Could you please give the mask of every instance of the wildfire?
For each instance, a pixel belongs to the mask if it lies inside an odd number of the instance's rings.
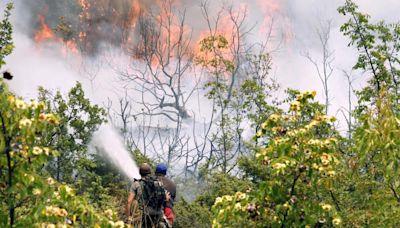
[[[78,53],[78,45],[84,53],[93,54],[104,44],[119,46],[126,50],[139,47],[142,40],[138,39],[140,34],[139,17],[151,17],[154,23],[149,22],[150,30],[155,34],[154,42],[147,42],[167,52],[165,58],[175,57],[174,50],[166,50],[176,47],[179,42],[185,42],[183,37],[189,37],[194,45],[189,48],[198,53],[198,42],[208,36],[222,35],[234,46],[241,38],[237,36],[238,32],[232,19],[240,20],[244,17],[249,17],[255,15],[262,18],[259,32],[265,35],[272,21],[279,21],[275,26],[285,33],[284,39],[288,40],[292,37],[290,21],[283,13],[285,1],[279,0],[256,0],[252,3],[240,3],[237,12],[227,12],[219,18],[218,28],[214,31],[210,32],[205,24],[194,31],[187,25],[181,24],[181,17],[183,10],[179,7],[186,1],[175,0],[79,0],[75,0],[52,8],[52,15],[60,16],[65,18],[65,25],[69,26],[67,30],[63,32],[52,30],[46,23],[46,14],[41,10],[38,17],[39,25],[34,37],[36,43],[48,41],[62,42],[65,48]],[[78,15],[65,15],[65,12],[75,12],[76,7],[80,8]],[[228,48],[224,54],[228,59],[232,57]],[[186,14],[186,18],[192,20],[192,15]]]
[[[35,35],[34,39],[36,43],[40,43],[46,40],[50,40],[56,37],[53,31],[45,22],[45,18],[43,15],[39,15],[38,17],[40,24],[41,28]]]
[[[62,52],[63,52],[65,56],[68,52],[77,54],[78,53],[79,53],[76,42],[75,43],[74,39],[70,40],[65,40],[65,41],[61,38],[57,37],[55,33],[49,26],[45,21],[45,17],[42,15],[38,15],[38,19],[40,24],[41,29],[35,34],[34,39],[37,44],[40,44],[47,41],[52,41],[57,42],[62,44],[63,48]]]

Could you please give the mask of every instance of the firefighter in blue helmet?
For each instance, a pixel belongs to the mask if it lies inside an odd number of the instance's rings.
[[[170,199],[164,203],[163,208],[164,215],[168,221],[171,227],[175,219],[175,216],[173,210],[173,205],[176,195],[176,186],[174,182],[166,176],[167,172],[167,165],[163,163],[159,163],[156,167],[155,174],[158,179],[162,184],[165,189],[170,195]]]

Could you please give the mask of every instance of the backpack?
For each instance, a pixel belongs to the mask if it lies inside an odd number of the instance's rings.
[[[141,205],[143,208],[144,212],[146,212],[150,215],[162,215],[162,206],[166,198],[165,194],[165,190],[161,183],[156,177],[152,176],[145,176],[147,177],[141,179],[140,181],[142,188],[142,196]]]

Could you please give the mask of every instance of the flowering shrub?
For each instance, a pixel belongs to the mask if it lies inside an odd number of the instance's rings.
[[[302,226],[331,225],[338,226],[342,223],[335,204],[335,198],[332,194],[333,182],[337,174],[336,168],[339,163],[339,155],[337,151],[337,139],[331,125],[335,121],[334,117],[324,115],[318,112],[309,112],[311,105],[309,101],[313,99],[316,91],[308,91],[297,94],[295,101],[291,103],[289,112],[282,114],[273,114],[261,125],[262,129],[256,134],[256,138],[263,139],[267,141],[264,147],[258,149],[255,156],[258,163],[268,172],[268,177],[261,181],[257,189],[238,192],[234,195],[227,195],[216,198],[213,208],[214,216],[213,227],[256,226],[264,227],[287,226]],[[304,117],[312,113],[310,121]],[[266,137],[267,132],[272,132]]]
[[[74,190],[67,185],[59,183],[45,174],[42,169],[50,157],[58,156],[58,152],[43,146],[43,139],[51,129],[57,127],[60,120],[56,115],[44,112],[45,105],[34,101],[26,102],[10,93],[5,83],[0,80],[0,197],[0,227],[14,226],[19,227],[35,224],[39,227],[65,227],[69,226],[98,227],[124,227],[124,223],[117,220],[116,214],[110,210],[100,214],[95,208],[90,205],[84,197],[75,195]]]

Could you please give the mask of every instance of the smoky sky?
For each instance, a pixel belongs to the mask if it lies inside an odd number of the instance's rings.
[[[331,101],[333,114],[347,102],[347,95],[343,92],[347,85],[340,70],[350,70],[356,61],[357,51],[352,47],[348,47],[349,40],[339,30],[340,24],[349,19],[337,13],[337,8],[344,4],[345,0],[267,0],[279,4],[278,11],[274,17],[276,29],[281,30],[287,26],[293,37],[276,52],[272,53],[273,63],[272,73],[284,89],[289,87],[302,90],[309,89],[314,89],[319,92],[317,98],[323,101],[322,88],[314,67],[300,53],[304,51],[309,51],[311,55],[317,59],[321,57],[321,52],[316,33],[316,28],[321,21],[327,19],[332,20],[333,24],[330,42],[330,47],[335,54],[335,70],[330,82],[330,91],[333,96]],[[91,9],[90,18],[82,25],[79,16],[83,11],[77,0],[16,0],[12,18],[13,25],[18,33],[15,37],[17,50],[8,59],[8,69],[16,71],[20,74],[30,75],[29,83],[22,87],[26,89],[33,85],[32,91],[36,89],[37,84],[46,84],[53,86],[51,78],[55,75],[63,77],[58,67],[53,73],[43,61],[44,68],[37,77],[35,71],[25,71],[18,66],[22,64],[33,66],[40,65],[35,60],[26,57],[26,52],[34,50],[26,39],[22,39],[21,34],[31,39],[40,27],[38,15],[43,14],[46,18],[46,23],[52,28],[56,27],[62,17],[71,25],[76,40],[79,35],[78,31],[87,31],[91,46],[81,46],[95,52],[102,43],[108,43],[118,47],[126,34],[123,32],[135,33],[135,30],[125,30],[124,23],[132,14],[131,8],[133,0],[89,0],[99,6]],[[257,41],[264,38],[258,33],[269,10],[260,7],[263,0],[228,1],[222,0],[209,1],[212,17],[214,17],[220,6],[227,6],[233,2],[237,6],[245,4],[248,8],[248,19],[246,23],[250,27],[256,24],[251,41]],[[394,0],[377,1],[373,0],[356,0],[361,11],[370,14],[372,21],[385,20],[391,22],[399,21],[398,10],[400,6],[400,1]],[[186,21],[193,30],[203,29],[206,25],[199,7],[201,1],[193,0],[176,0],[180,13],[186,9]],[[361,87],[369,76],[355,71],[356,80],[354,84],[355,89]],[[154,1],[143,0],[139,1],[143,9],[154,9]],[[61,58],[54,66],[59,66],[65,61]],[[37,56],[43,60],[56,59],[51,56],[49,58]],[[6,1],[2,1],[0,5],[4,7]],[[27,81],[20,80],[21,85]],[[65,77],[71,74],[65,73]],[[110,78],[111,73],[107,73]]]

